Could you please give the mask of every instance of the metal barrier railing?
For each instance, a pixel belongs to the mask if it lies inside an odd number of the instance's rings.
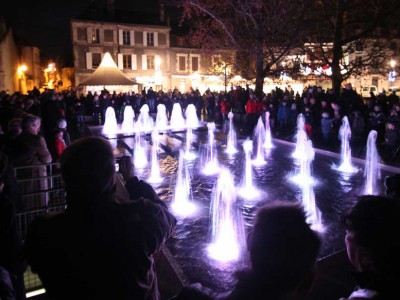
[[[24,242],[30,224],[37,216],[51,211],[56,212],[65,210],[65,194],[63,182],[61,176],[60,167],[59,163],[46,164],[20,167],[14,167],[14,175],[21,191],[24,210],[16,215],[17,225],[18,230],[23,242]],[[37,274],[31,272],[29,265],[24,274],[24,278],[25,288],[27,292],[33,291],[42,288],[42,284]]]

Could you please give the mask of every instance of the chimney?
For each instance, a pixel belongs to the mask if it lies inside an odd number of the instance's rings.
[[[114,17],[115,13],[115,1],[113,0],[107,0],[107,11],[110,16]]]
[[[165,15],[164,2],[163,0],[159,0],[159,14],[160,20],[163,24],[165,21]]]

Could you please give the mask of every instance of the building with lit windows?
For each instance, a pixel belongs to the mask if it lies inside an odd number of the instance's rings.
[[[131,88],[133,92],[138,92],[145,88],[153,87],[154,90],[167,90],[177,88],[182,91],[186,91],[192,88],[203,91],[209,87],[219,91],[225,87],[223,77],[214,75],[211,70],[213,65],[217,62],[217,58],[226,55],[227,51],[221,51],[212,55],[200,49],[195,49],[185,46],[184,40],[171,36],[171,28],[168,21],[164,21],[164,13],[150,14],[142,13],[138,15],[132,12],[115,10],[112,1],[108,1],[108,9],[99,9],[94,5],[77,18],[71,20],[71,27],[75,77],[75,84],[78,88],[98,67],[105,53],[109,52],[120,70],[130,79],[134,81],[136,85]]]

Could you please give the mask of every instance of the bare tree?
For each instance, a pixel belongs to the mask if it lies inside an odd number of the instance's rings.
[[[191,41],[205,48],[212,48],[231,47],[239,53],[240,61],[246,62],[247,66],[253,66],[255,70],[256,85],[256,93],[261,94],[265,77],[273,75],[279,62],[289,53],[291,49],[302,44],[303,38],[308,31],[308,23],[307,18],[310,14],[310,0],[181,0],[172,0],[177,5],[183,8],[183,20],[191,22],[192,31],[190,37]],[[247,72],[248,77],[252,72]]]
[[[317,0],[313,9],[314,15],[310,24],[312,32],[309,36],[308,47],[304,50],[309,58],[308,63],[303,65],[315,69],[317,65],[321,66],[325,69],[330,67],[331,73],[322,72],[321,75],[331,79],[334,92],[339,95],[342,82],[352,76],[360,76],[368,73],[387,74],[389,66],[388,61],[391,56],[396,55],[396,43],[392,38],[398,36],[399,30],[398,18],[399,10],[396,0]]]

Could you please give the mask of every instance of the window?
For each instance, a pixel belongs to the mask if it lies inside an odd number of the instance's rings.
[[[154,33],[147,33],[147,46],[154,46]]]
[[[100,65],[101,61],[101,53],[92,53],[92,68],[95,69]]]
[[[359,43],[356,43],[356,51],[363,51],[363,46],[361,42],[357,42]]]
[[[123,45],[131,45],[130,36],[130,31],[128,31],[124,30],[123,33],[123,37],[122,35],[123,41]]]
[[[114,39],[113,34],[113,30],[104,30],[104,42],[113,42]]]
[[[155,56],[153,55],[147,55],[147,68],[148,70],[155,69]]]
[[[212,65],[213,67],[220,64],[222,62],[222,58],[221,55],[213,55],[212,58]]]
[[[123,69],[132,69],[132,56],[129,54],[124,54],[123,57]]]
[[[83,27],[78,27],[77,30],[77,40],[79,41],[83,41],[87,42],[87,29]]]
[[[100,43],[100,29],[92,29],[92,40],[91,38],[92,43]]]
[[[186,56],[178,56],[178,71],[186,71],[187,67],[186,69]]]
[[[199,71],[199,57],[195,56],[191,58],[191,68],[193,72]]]

